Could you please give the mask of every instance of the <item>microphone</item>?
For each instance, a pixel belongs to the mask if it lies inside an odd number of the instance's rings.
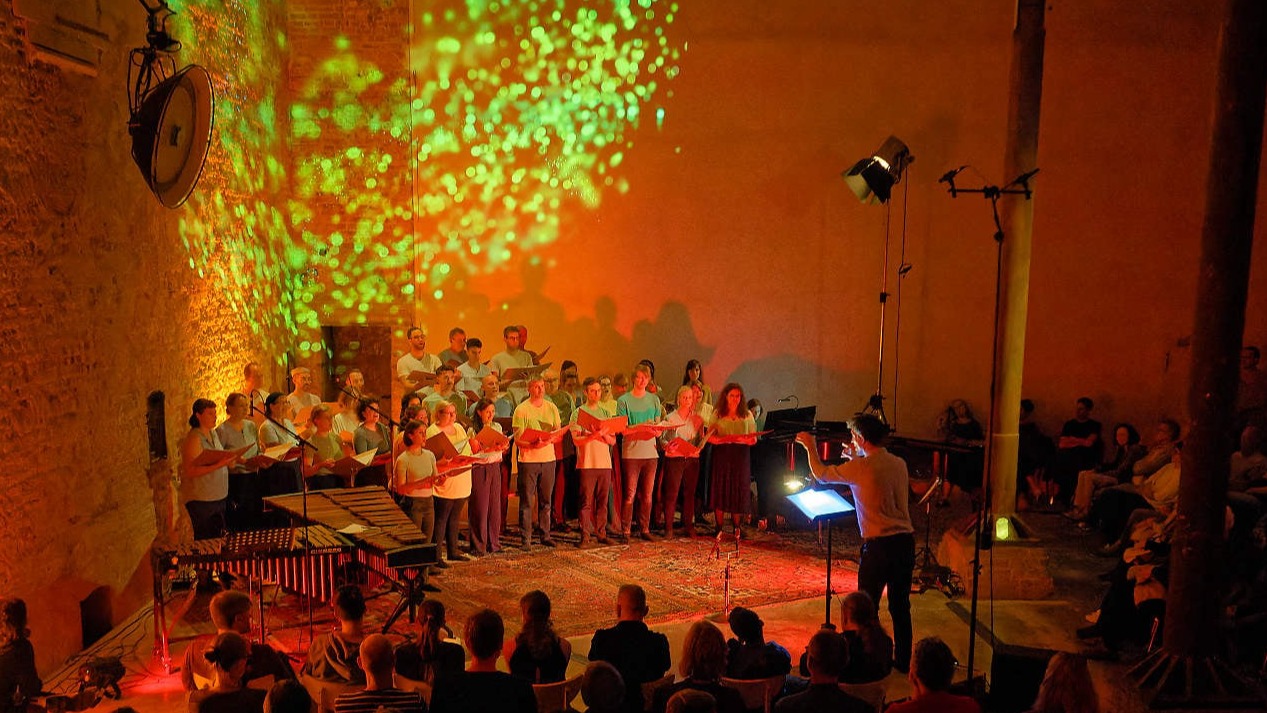
[[[1033,170],[1022,174],[1012,181],[1011,185],[1024,185],[1041,170],[1037,168]]]
[[[945,173],[938,181],[940,183],[951,183],[957,175],[968,167],[966,164]]]

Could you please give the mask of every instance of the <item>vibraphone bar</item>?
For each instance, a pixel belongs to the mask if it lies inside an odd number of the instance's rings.
[[[226,538],[213,538],[180,544],[174,551],[164,554],[168,567],[192,565],[197,569],[213,568],[259,581],[275,582],[286,591],[304,596],[311,596],[322,602],[331,601],[341,572],[354,560],[354,544],[335,531],[320,525],[310,525],[305,531],[310,543],[310,557],[306,556],[304,544],[305,529],[301,527],[235,533]]]

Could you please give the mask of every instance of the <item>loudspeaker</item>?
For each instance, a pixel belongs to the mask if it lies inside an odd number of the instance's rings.
[[[151,190],[164,206],[173,209],[183,204],[199,181],[210,144],[213,126],[213,91],[209,72],[197,65],[189,65],[163,81],[147,94],[129,121],[129,131],[133,139],[132,156]]]
[[[991,668],[990,703],[989,709],[998,713],[1019,713],[1030,709],[1036,697],[1050,659],[1056,653],[1052,650],[1001,644],[994,646]]]

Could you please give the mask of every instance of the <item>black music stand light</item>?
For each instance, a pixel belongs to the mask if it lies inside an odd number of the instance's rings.
[[[827,527],[827,573],[825,595],[825,627],[834,628],[831,622],[831,600],[832,590],[831,586],[832,566],[832,519],[854,511],[856,507],[833,489],[807,489],[788,496],[788,500],[792,503],[812,522],[825,522]]]

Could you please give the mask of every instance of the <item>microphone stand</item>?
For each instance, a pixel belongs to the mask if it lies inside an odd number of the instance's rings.
[[[993,237],[996,243],[996,281],[990,386],[991,407],[987,427],[988,438],[985,443],[982,504],[978,510],[974,546],[969,648],[968,652],[967,675],[969,681],[973,679],[978,620],[981,551],[992,547],[993,523],[990,515],[993,461],[992,457],[996,390],[999,370],[999,316],[1002,310],[1002,274],[1003,260],[1002,251],[1005,235],[996,205],[1002,195],[1023,195],[1027,201],[1033,197],[1029,182],[1038,172],[1038,168],[1022,174],[1003,187],[988,184],[972,189],[957,188],[954,181],[960,169],[947,173],[939,182],[947,183],[951,198],[957,198],[958,194],[980,194],[991,203],[993,220],[996,229]]]
[[[309,529],[308,502],[309,489],[307,477],[304,475],[303,448],[307,447],[317,452],[316,448],[312,443],[269,415],[266,410],[251,405],[251,410],[260,413],[266,420],[278,429],[294,438],[301,450],[299,468],[302,497],[304,556],[304,562],[310,580],[314,572]],[[306,593],[308,622],[308,642],[312,642],[314,624],[313,601],[314,595],[311,591]],[[302,646],[302,635],[298,642]],[[263,628],[263,620],[260,627]]]

